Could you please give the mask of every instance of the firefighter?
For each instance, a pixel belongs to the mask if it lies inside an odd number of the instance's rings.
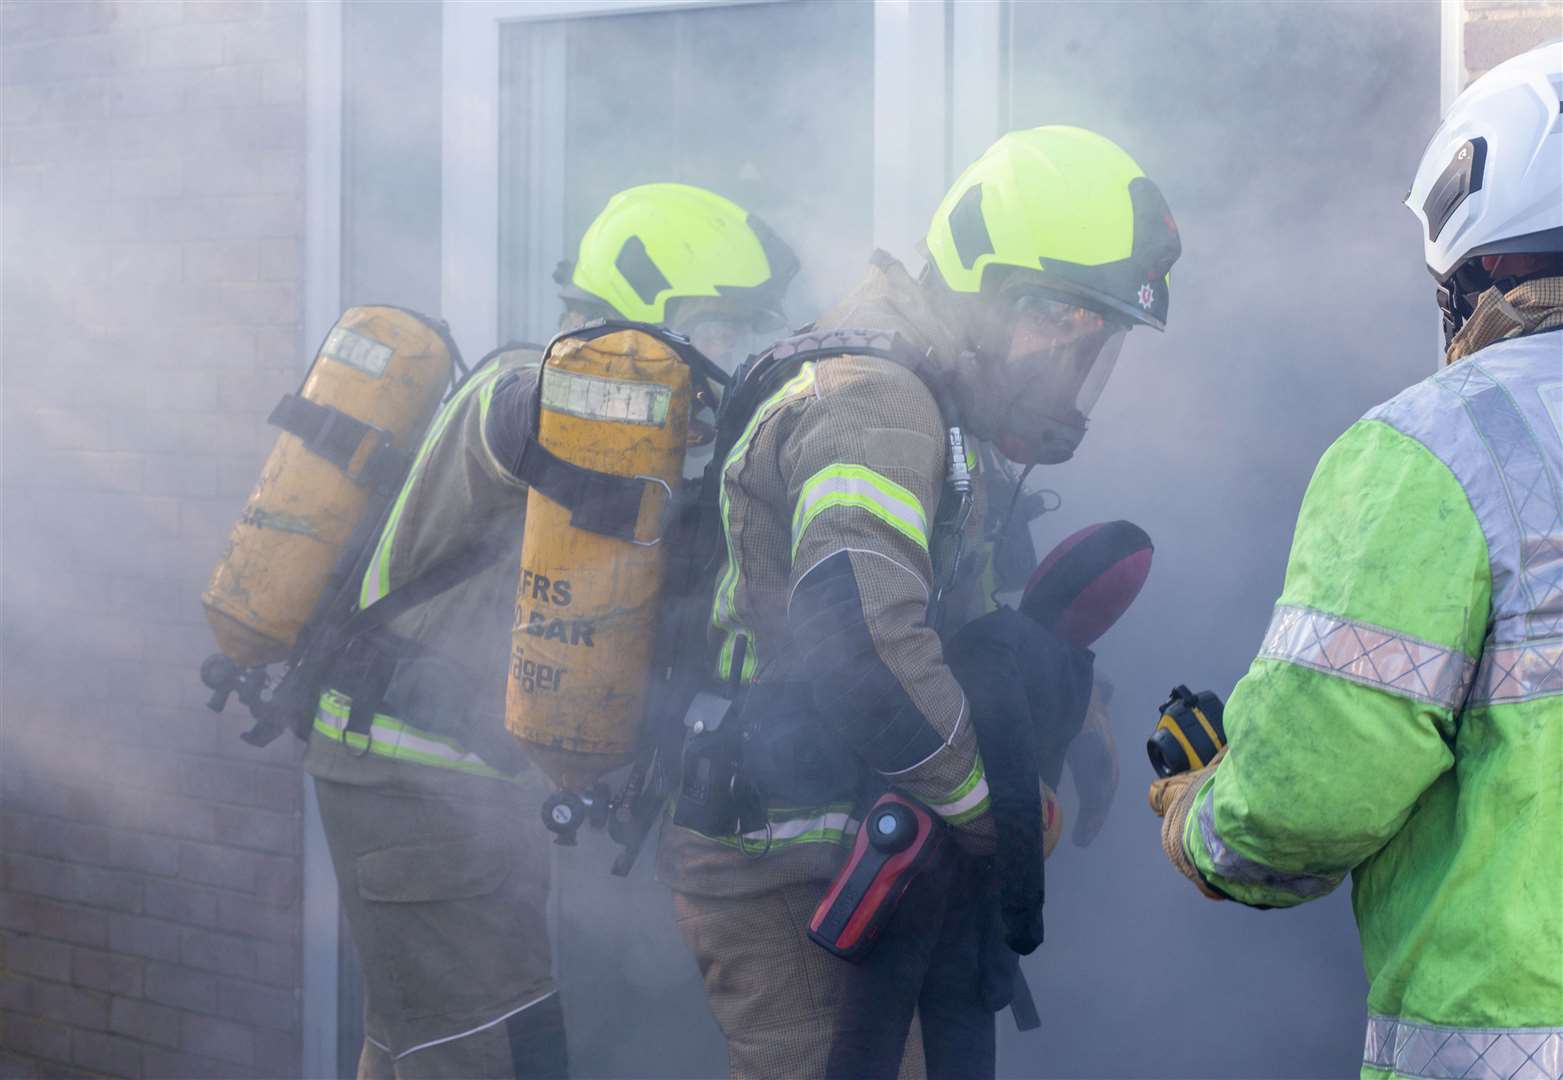
[[[1229,745],[1215,764],[1154,783],[1150,795],[1170,862],[1207,897],[1259,907],[1289,907],[1330,893],[1349,873],[1370,989],[1362,1077],[1563,1076],[1563,604],[1563,189],[1563,135],[1557,123],[1562,54],[1555,43],[1506,62],[1477,80],[1458,98],[1424,153],[1407,201],[1422,227],[1426,263],[1439,284],[1448,344],[1441,371],[1367,413],[1325,451],[1303,500],[1282,593],[1257,657],[1224,709]]]
[[[918,279],[881,251],[859,286],[787,350],[843,341],[800,367],[757,406],[722,465],[720,499],[726,557],[711,607],[716,684],[739,701],[744,747],[733,791],[762,791],[765,805],[733,829],[698,822],[689,807],[691,769],[707,776],[713,763],[694,761],[696,739],[685,750],[685,787],[662,831],[658,870],[673,888],[679,926],[702,971],[710,1006],[726,1038],[733,1077],[824,1076],[850,965],[811,943],[805,929],[827,882],[841,867],[874,790],[890,785],[930,807],[973,852],[991,851],[996,830],[967,699],[926,619],[951,570],[934,537],[957,427],[994,445],[1014,462],[1050,464],[1068,460],[1085,433],[1087,417],[1131,326],[1162,328],[1167,312],[1167,274],[1181,247],[1163,197],[1127,153],[1100,135],[1066,126],[1010,132],[968,169],[945,197],[926,235],[929,265]],[[905,1071],[922,1070],[922,1047],[915,1038],[907,1044]],[[955,567],[954,577],[968,591],[979,577]],[[950,596],[949,610],[969,608],[969,596]]]
[[[504,728],[505,676],[526,488],[517,477],[540,353],[535,347],[513,344],[482,365],[438,411],[375,545],[360,587],[359,608],[364,609],[443,561],[490,560],[488,568],[408,610],[347,650],[321,698],[304,764],[313,776],[345,911],[365,976],[365,1038],[359,1065],[360,1077],[553,1077],[567,1074],[563,1014],[554,985],[545,916],[548,881],[547,835],[535,822],[546,788]],[[676,184],[652,184],[618,193],[586,233],[564,281],[565,327],[603,315],[687,328],[715,349],[775,317],[797,259],[759,220],[713,192]]]

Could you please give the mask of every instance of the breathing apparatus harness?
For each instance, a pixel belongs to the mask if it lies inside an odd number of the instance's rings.
[[[307,742],[320,696],[329,680],[341,682],[352,698],[346,731],[368,739],[373,720],[399,662],[430,656],[430,650],[385,628],[394,618],[481,573],[506,554],[507,535],[487,536],[447,556],[363,609],[357,607],[358,588],[395,501],[412,468],[413,457],[392,447],[386,434],[334,408],[307,401],[299,394],[285,394],[267,421],[301,438],[311,451],[331,462],[373,493],[371,503],[340,552],[315,608],[301,630],[274,686],[266,666],[243,669],[221,653],[208,657],[201,667],[201,680],[213,692],[207,704],[214,713],[223,711],[231,694],[255,717],[255,725],[240,738],[257,747],[267,746],[286,730]],[[492,351],[470,369],[464,366],[443,322],[426,321],[439,331],[460,374],[443,399],[448,402],[479,372],[504,352],[537,346],[513,341]],[[355,474],[348,465],[367,435],[381,435],[364,466]]]

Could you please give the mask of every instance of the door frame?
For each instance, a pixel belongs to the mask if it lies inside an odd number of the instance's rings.
[[[952,0],[874,0],[873,243],[895,253],[909,254],[952,176],[951,163],[966,164],[998,134],[1000,29],[1011,0],[963,4]],[[443,27],[442,310],[464,355],[479,357],[499,343],[502,307],[499,296],[500,34],[503,24],[757,3],[791,3],[797,0],[487,0],[477,3],[445,3]],[[569,239],[554,232],[563,215],[562,183],[535,174],[538,197],[529,200],[527,215],[542,242],[527,256],[533,268],[554,265]],[[532,160],[562,160],[562,154],[548,155],[546,143],[563,137],[558,128],[541,133],[543,153],[531,155]],[[563,57],[549,64],[556,85]]]

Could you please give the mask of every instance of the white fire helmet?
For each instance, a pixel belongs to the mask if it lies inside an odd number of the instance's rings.
[[[1543,45],[1502,63],[1473,82],[1456,99],[1425,150],[1405,202],[1423,225],[1425,261],[1434,278],[1456,297],[1460,289],[1449,280],[1469,261],[1485,255],[1563,251],[1563,66],[1562,40]]]

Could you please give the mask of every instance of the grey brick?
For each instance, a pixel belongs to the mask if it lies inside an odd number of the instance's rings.
[[[271,987],[230,979],[224,979],[219,981],[218,1014],[226,1018],[253,1027],[284,1031],[293,1031],[299,1021],[299,1004],[295,990]]]
[[[215,819],[217,841],[226,845],[265,851],[278,854],[293,854],[298,848],[300,820],[296,815],[286,815],[251,807],[237,807],[220,805],[211,808]]]
[[[146,1076],[166,1080],[236,1080],[251,1076],[249,1068],[228,1062],[182,1053],[172,1053],[147,1047],[144,1055]]]
[[[103,1031],[108,1028],[108,995],[76,987],[38,981],[33,988],[33,1004],[41,1015],[74,1027]]]
[[[22,1013],[33,1013],[37,1011],[34,1002],[33,990],[37,984],[31,980],[18,975],[6,973],[3,967],[0,967],[0,1011],[8,1011]]]
[[[185,844],[180,854],[180,877],[207,885],[218,885],[247,892],[255,892],[256,872],[264,859],[254,853],[215,847],[210,844]]]
[[[254,764],[202,756],[184,758],[180,763],[180,791],[188,797],[213,802],[236,803],[253,803],[256,778],[262,767]]]
[[[269,64],[264,67],[262,98],[265,104],[297,106],[305,103],[305,71],[302,63],[296,59]]]
[[[204,283],[219,283],[253,281],[257,275],[259,242],[252,239],[242,239],[217,242],[193,243],[186,245],[184,273],[187,280]],[[206,170],[198,168],[191,170],[198,176]]]
[[[298,944],[287,944],[263,942],[255,942],[254,947],[255,963],[254,978],[261,982],[280,987],[292,987],[297,985],[300,975],[300,950]]]
[[[263,93],[263,67],[257,65],[229,65],[192,72],[184,106],[190,110],[210,109],[231,109],[251,107],[265,104]]]
[[[222,28],[197,24],[184,24],[149,31],[144,37],[142,63],[146,69],[168,69],[214,67],[224,63],[224,34]]]
[[[28,1055],[48,1061],[70,1061],[70,1028],[53,1021],[6,1012],[0,1012],[0,1045],[11,1051]]]
[[[299,1076],[302,1071],[301,1055],[302,1047],[299,1035],[296,1029],[289,1033],[267,1032],[256,1042],[254,1067],[258,1074],[265,1077],[280,1077]]]
[[[111,870],[83,866],[73,867],[72,894],[77,901],[97,907],[126,912],[137,913],[142,909],[143,878]]]
[[[259,22],[234,25],[228,28],[226,47],[224,58],[227,64],[270,63],[295,59],[303,53],[303,40],[300,32],[302,28],[289,20],[267,19]]]
[[[143,490],[150,495],[210,497],[218,494],[218,465],[215,460],[185,455],[146,455],[143,470]],[[165,675],[158,683],[167,683],[169,678]]]
[[[147,883],[145,894],[145,910],[148,915],[187,925],[216,926],[218,919],[218,891],[173,880],[152,880]]]
[[[69,864],[17,854],[8,854],[0,862],[0,887],[15,891],[60,899],[71,899],[71,868]]]
[[[186,72],[168,71],[164,72],[144,72],[122,75],[109,81],[106,88],[105,105],[109,114],[116,117],[144,116],[178,112],[184,107],[187,78]]]
[[[154,833],[181,837],[185,839],[208,842],[218,839],[214,807],[201,801],[170,796],[143,794],[139,825]]]
[[[192,22],[251,22],[261,20],[265,14],[265,4],[260,0],[185,0],[186,19]]]
[[[53,2],[13,3],[6,6],[3,25],[7,44],[15,44],[95,33],[112,27],[113,14],[107,5],[91,0],[53,0]]]
[[[183,164],[177,156],[157,155],[125,158],[114,161],[110,167],[110,193],[114,198],[123,200],[155,197],[182,188]]]
[[[144,1001],[121,997],[112,998],[109,1025],[110,1031],[145,1042],[177,1049],[180,1045],[180,1014],[178,1010]]]
[[[278,325],[291,326],[297,323],[301,313],[301,303],[298,287],[291,283],[266,283],[221,286],[221,303],[226,320],[248,325]]]
[[[254,1058],[254,1031],[248,1027],[222,1019],[185,1013],[182,1018],[182,1047],[195,1054],[244,1065],[252,1065]]]
[[[257,860],[255,885],[253,891],[258,899],[280,906],[287,906],[296,903],[299,893],[299,865],[296,859],[277,857],[264,857]]]
[[[0,926],[70,943],[103,946],[108,938],[108,920],[104,913],[43,898],[14,894],[0,894]]]
[[[109,935],[110,946],[114,951],[152,959],[178,961],[180,954],[180,927],[173,923],[132,915],[113,915],[110,920]]]
[[[138,1078],[143,1075],[142,1047],[134,1041],[116,1036],[85,1031],[73,1031],[72,1036],[72,1061],[79,1065],[116,1077]]]
[[[253,939],[187,927],[182,933],[181,962],[187,966],[229,975],[255,977],[258,944]]]
[[[280,907],[239,894],[222,893],[218,902],[218,927],[226,932],[278,942],[292,942],[297,940],[300,917],[299,909],[295,907]]]
[[[262,239],[259,245],[259,269],[262,280],[275,281],[279,280],[296,281],[302,277],[303,248],[300,238],[292,237]]]
[[[145,978],[146,997],[151,1001],[196,1011],[213,1011],[217,1001],[217,977],[210,973],[170,964],[151,962],[146,965]]]
[[[77,985],[118,995],[139,996],[143,990],[144,961],[139,957],[79,948],[72,949],[71,964],[71,978]]]
[[[254,797],[255,804],[270,809],[281,811],[296,812],[300,809],[302,798],[300,773],[297,769],[262,767],[255,772]]]

